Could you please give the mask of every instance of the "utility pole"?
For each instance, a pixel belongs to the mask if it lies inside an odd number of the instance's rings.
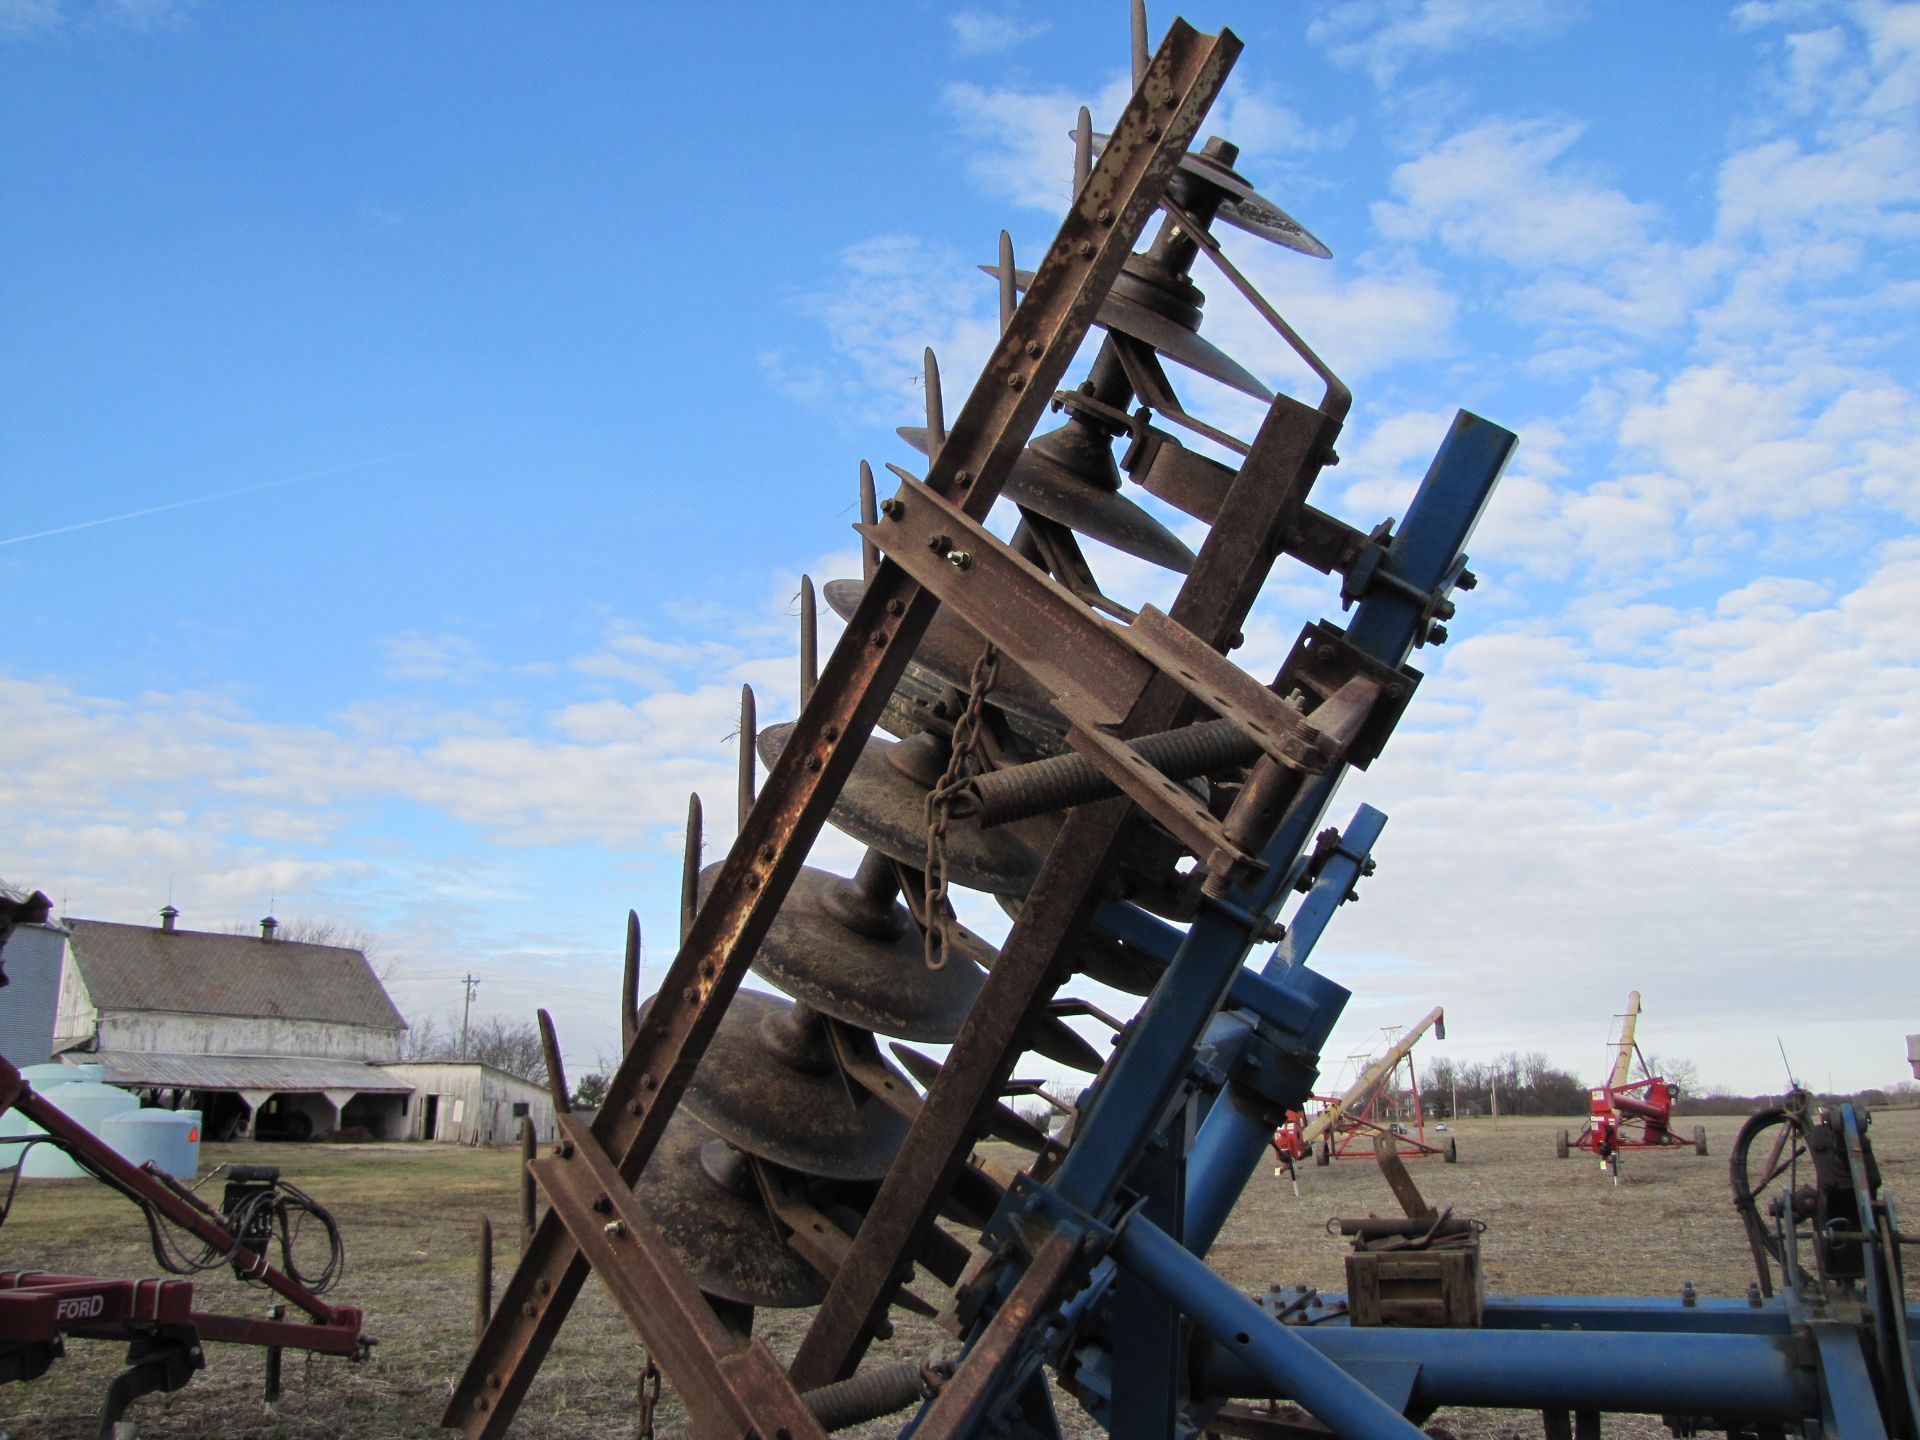
[[[472,997],[480,981],[469,973],[462,981],[465,997],[463,1007],[462,1027],[459,1054],[460,1059],[464,1061],[468,1054],[469,1023]]]

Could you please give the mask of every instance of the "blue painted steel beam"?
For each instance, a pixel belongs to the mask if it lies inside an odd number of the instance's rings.
[[[1136,1215],[1118,1233],[1110,1254],[1124,1272],[1141,1280],[1191,1319],[1198,1330],[1242,1356],[1249,1369],[1276,1392],[1288,1395],[1344,1440],[1425,1440],[1421,1430],[1305,1339],[1301,1328],[1281,1325],[1167,1234]]]
[[[1201,1126],[1189,1163],[1187,1226],[1182,1238],[1197,1255],[1209,1250],[1269,1145],[1273,1102],[1266,1097],[1238,1093],[1232,1083]],[[1336,987],[1303,964],[1357,878],[1388,817],[1371,806],[1361,805],[1342,836],[1339,850],[1327,861],[1317,882],[1295,914],[1286,940],[1269,959],[1259,978],[1280,988],[1325,992]],[[1337,1019],[1347,994],[1343,989],[1316,1008],[1316,1025],[1299,1033],[1298,1044],[1316,1057]],[[1308,1074],[1297,1108],[1303,1108],[1314,1077]]]
[[[1265,1326],[1290,1333],[1328,1362],[1344,1368],[1396,1363],[1418,1365],[1412,1398],[1417,1404],[1524,1409],[1573,1409],[1792,1422],[1820,1415],[1821,1395],[1815,1374],[1796,1359],[1797,1348],[1788,1337],[1714,1333],[1688,1335],[1642,1332],[1528,1332],[1440,1329],[1283,1326],[1262,1313]],[[1217,1341],[1197,1362],[1193,1390],[1206,1398],[1302,1398],[1291,1389],[1279,1388],[1246,1355],[1249,1346]]]

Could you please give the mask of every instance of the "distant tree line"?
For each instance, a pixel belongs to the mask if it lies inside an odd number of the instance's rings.
[[[1445,1118],[1456,1112],[1463,1117],[1491,1115],[1496,1089],[1500,1115],[1582,1116],[1588,1112],[1588,1090],[1607,1079],[1602,1072],[1584,1080],[1552,1066],[1541,1052],[1508,1052],[1489,1062],[1462,1062],[1447,1058],[1431,1059],[1421,1073],[1422,1101],[1428,1117]],[[1700,1087],[1696,1063],[1678,1057],[1647,1055],[1644,1069],[1677,1088],[1676,1113],[1695,1115],[1745,1115],[1779,1103],[1780,1094],[1745,1095]],[[1816,1103],[1850,1102],[1865,1110],[1920,1104],[1920,1083],[1903,1081],[1884,1088],[1871,1088],[1848,1094],[1817,1094]],[[1636,1062],[1630,1078],[1643,1079],[1642,1067]]]
[[[442,1027],[432,1015],[414,1023],[402,1038],[400,1060],[468,1060],[479,1061],[542,1086],[547,1083],[547,1068],[536,1024],[525,1020],[515,1021],[499,1015],[475,1016],[468,1026],[464,1056],[461,1049],[461,1036],[458,1026]]]
[[[1421,1100],[1428,1115],[1436,1118],[1493,1114],[1496,1094],[1498,1110],[1501,1115],[1583,1115],[1587,1108],[1587,1085],[1578,1078],[1553,1066],[1542,1052],[1509,1052],[1488,1061],[1458,1061],[1446,1056],[1429,1060],[1421,1076]]]

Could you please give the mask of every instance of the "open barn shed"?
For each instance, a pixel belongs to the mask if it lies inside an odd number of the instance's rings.
[[[360,949],[275,939],[276,921],[263,921],[259,935],[198,932],[177,927],[177,912],[168,906],[158,927],[66,918],[67,960],[61,978],[52,1047],[56,1053],[102,1064],[106,1082],[138,1091],[152,1104],[201,1110],[210,1138],[306,1139],[357,1126],[374,1139],[403,1139],[408,1119],[410,1085],[379,1066],[397,1059],[406,1024]]]

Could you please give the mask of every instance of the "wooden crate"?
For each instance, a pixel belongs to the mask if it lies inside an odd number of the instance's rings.
[[[1475,1247],[1418,1251],[1352,1252],[1345,1257],[1351,1324],[1358,1326],[1471,1327],[1481,1325],[1484,1301],[1479,1249]]]

